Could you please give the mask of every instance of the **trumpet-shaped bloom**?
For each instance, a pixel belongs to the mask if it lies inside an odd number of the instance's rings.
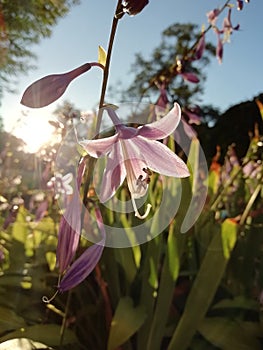
[[[165,145],[158,141],[167,137],[176,129],[181,117],[181,110],[179,105],[175,103],[173,108],[169,111],[167,115],[158,121],[135,128],[126,126],[121,123],[114,110],[107,108],[108,113],[114,124],[117,132],[113,136],[101,139],[89,140],[84,140],[79,143],[90,155],[96,158],[106,155],[108,156],[107,163],[101,186],[100,201],[105,202],[113,196],[126,177],[136,217],[143,219],[148,215],[151,206],[149,203],[145,215],[140,215],[136,206],[135,199],[140,198],[146,194],[152,171],[168,176],[179,177],[185,177],[189,176],[189,172],[185,163]]]

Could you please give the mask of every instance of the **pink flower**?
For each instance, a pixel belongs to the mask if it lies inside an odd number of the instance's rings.
[[[216,52],[216,56],[220,64],[222,63],[223,53],[223,44],[220,34],[220,33],[218,30],[216,31],[218,39],[217,43]]]
[[[185,62],[179,58],[177,58],[176,63],[176,72],[179,76],[180,74],[184,80],[194,83],[198,83],[199,82],[199,78],[194,73],[190,72],[186,72],[185,69]]]
[[[220,10],[219,9],[215,9],[210,11],[207,13],[208,22],[212,25],[215,25],[216,22],[219,14],[220,14]]]
[[[199,60],[203,55],[205,48],[205,35],[203,32],[200,38],[196,47],[194,55],[194,59]]]
[[[145,215],[140,215],[134,200],[140,198],[147,193],[148,185],[152,171],[168,176],[179,177],[185,177],[189,176],[189,172],[185,163],[167,147],[157,140],[163,139],[170,135],[176,128],[181,118],[181,110],[179,105],[175,103],[173,108],[166,116],[159,120],[139,127],[139,128],[128,127],[122,124],[114,110],[107,108],[106,109],[115,126],[117,132],[113,136],[101,139],[89,140],[80,141],[80,144],[90,155],[96,158],[106,155],[108,156],[107,163],[102,182],[101,187],[100,199],[102,203],[111,198],[122,184],[126,177],[136,217],[143,219],[148,215],[151,205],[148,204]]]
[[[73,196],[62,217],[60,223],[59,231],[58,236],[58,243],[56,255],[57,261],[57,265],[61,274],[65,272],[69,266],[73,259],[76,253],[79,244],[79,240],[81,231],[81,211],[82,203],[79,194],[79,190],[81,185],[81,181],[85,168],[85,163],[82,159],[79,164],[75,191],[73,192]]]
[[[230,42],[230,37],[234,29],[235,30],[239,30],[239,25],[238,23],[235,27],[232,25],[231,18],[231,7],[228,12],[228,16],[224,18],[223,25],[223,31],[222,31],[224,35],[224,42]]]

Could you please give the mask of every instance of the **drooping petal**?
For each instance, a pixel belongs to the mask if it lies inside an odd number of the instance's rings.
[[[168,176],[181,177],[185,177],[189,176],[189,171],[186,165],[181,158],[180,158],[174,153],[166,146],[160,142],[152,140],[148,140],[139,136],[134,140],[134,141],[141,151],[146,162],[148,168],[160,174]]]
[[[194,57],[194,59],[199,60],[203,55],[205,48],[205,33],[202,33],[195,50]]]
[[[85,252],[72,264],[63,277],[58,286],[58,291],[63,292],[73,288],[77,285],[81,283],[93,270],[99,261],[101,257],[104,248],[106,236],[106,232],[104,227],[100,210],[96,207],[95,212],[96,220],[98,224],[99,229],[102,236],[101,240],[97,243],[87,248]]]
[[[81,230],[81,209],[82,203],[79,194],[79,189],[80,184],[76,180],[76,187],[71,201],[65,211],[61,219],[60,224],[58,236],[58,242],[56,254],[57,263],[60,273],[63,273],[68,267],[72,261],[75,255],[76,251],[78,247]]]
[[[119,142],[114,144],[111,151],[108,156],[106,168],[104,171],[102,182],[100,187],[101,189],[99,196],[100,201],[103,203],[110,199],[121,185],[126,177],[126,172],[122,154],[120,143]]]
[[[164,138],[168,136],[175,130],[179,123],[181,118],[181,109],[179,105],[180,104],[174,103],[174,107],[168,112],[168,114],[159,120],[154,122],[150,124],[146,124],[138,128],[138,135],[139,135],[151,140],[159,140]]]
[[[199,82],[199,78],[193,73],[189,72],[183,72],[182,74],[181,72],[181,77],[182,75],[183,79],[193,83],[197,83]]]
[[[84,140],[79,142],[79,143],[92,157],[97,158],[108,153],[111,149],[118,138],[118,133],[114,135],[109,137],[99,139],[89,140]]]

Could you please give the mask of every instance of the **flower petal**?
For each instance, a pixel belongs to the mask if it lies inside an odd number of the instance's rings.
[[[148,168],[158,173],[168,176],[181,177],[185,177],[189,176],[189,171],[184,161],[180,158],[174,153],[166,146],[159,141],[151,140],[151,141],[138,136],[133,141],[140,149],[147,164]]]
[[[100,232],[102,235],[102,239],[96,244],[94,244],[88,248],[86,250],[70,267],[65,274],[59,284],[58,289],[61,293],[62,292],[66,291],[74,287],[82,282],[93,270],[99,261],[101,257],[104,248],[106,236],[106,232],[102,220],[101,214],[98,208],[95,208],[95,214],[96,218]]]
[[[147,191],[148,187],[148,183],[146,181],[147,177],[147,173],[143,169],[147,170],[147,165],[140,150],[137,146],[135,142],[134,143],[135,138],[129,140],[121,141],[124,157],[125,166],[127,175],[127,182],[129,190],[133,198],[140,198],[144,196]]]
[[[168,112],[168,114],[161,119],[150,124],[146,124],[138,128],[138,135],[142,136],[151,140],[157,140],[162,139],[170,135],[176,128],[181,118],[181,109],[179,105],[180,104],[174,103],[174,107]]]
[[[112,150],[108,156],[106,169],[104,171],[102,182],[100,187],[101,189],[99,196],[100,201],[103,203],[110,199],[121,185],[125,179],[126,173],[125,167],[121,150],[120,143],[118,142],[113,145]]]
[[[118,138],[118,134],[113,135],[113,136],[105,138],[90,140],[84,140],[79,142],[79,143],[92,157],[97,158],[108,153],[111,149]]]

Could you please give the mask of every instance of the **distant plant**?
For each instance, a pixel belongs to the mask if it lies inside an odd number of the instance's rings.
[[[117,27],[124,17],[137,15],[149,4],[147,0],[119,0],[114,14],[107,52],[100,46],[98,61],[86,63],[65,73],[49,75],[37,81],[27,88],[21,102],[31,108],[43,107],[60,98],[73,79],[92,69],[99,68],[103,75],[98,111],[79,116],[79,124],[72,114],[72,106],[64,104],[62,120],[52,123],[61,136],[59,147],[43,153],[44,160],[41,172],[41,187],[30,193],[27,204],[22,197],[11,203],[3,196],[3,211],[7,214],[2,223],[0,247],[0,261],[2,268],[0,279],[0,342],[23,337],[33,344],[37,341],[59,349],[145,349],[241,349],[260,349],[263,339],[260,302],[262,287],[262,199],[263,193],[262,140],[259,134],[255,136],[244,159],[237,159],[234,146],[230,147],[222,166],[218,161],[220,154],[219,147],[208,170],[205,156],[192,125],[201,123],[198,108],[181,108],[177,102],[170,103],[167,90],[174,77],[179,76],[195,85],[199,82],[196,72],[190,70],[190,62],[202,59],[205,48],[205,33],[212,28],[216,33],[218,59],[222,60],[222,35],[228,35],[239,28],[231,25],[230,16],[233,6],[227,0],[222,8],[209,12],[207,29],[203,29],[196,41],[184,55],[170,62],[170,66],[152,81],[159,89],[159,96],[154,106],[137,103],[113,105],[105,102],[112,49]],[[222,30],[216,26],[216,19],[226,9],[228,13]],[[243,1],[237,1],[238,8],[242,9]]]

